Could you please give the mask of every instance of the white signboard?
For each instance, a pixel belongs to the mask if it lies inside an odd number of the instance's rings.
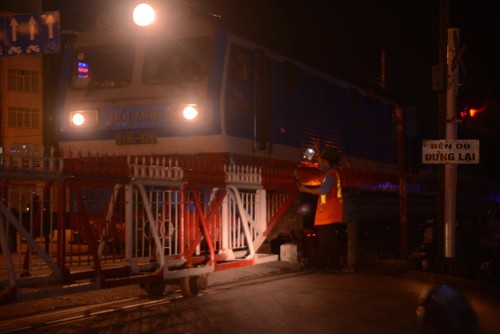
[[[480,155],[479,151],[480,145],[480,140],[424,140],[422,148],[422,162],[425,164],[443,164],[447,163],[454,164],[478,164]]]

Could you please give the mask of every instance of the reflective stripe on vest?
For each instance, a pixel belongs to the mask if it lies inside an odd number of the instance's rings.
[[[337,198],[342,198],[342,189],[339,175],[337,171],[333,170],[332,170],[335,175],[337,190]],[[328,194],[321,194],[320,197],[321,204],[327,203],[326,202],[326,195]],[[323,184],[326,181],[327,175],[325,175],[322,181]]]

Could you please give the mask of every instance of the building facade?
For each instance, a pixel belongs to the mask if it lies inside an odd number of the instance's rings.
[[[42,154],[43,142],[43,108],[44,104],[43,73],[43,55],[9,55],[4,53],[0,58],[0,115],[1,119],[0,138],[0,153],[17,154]],[[2,6],[6,12],[0,12],[0,16],[11,15],[15,13],[25,13],[41,11],[42,5],[42,0],[2,0]]]
[[[38,155],[42,154],[43,140],[43,56],[40,55],[36,56],[6,56],[0,57],[0,67],[1,103],[0,107],[1,119],[1,139],[0,148],[2,153],[17,154],[21,153],[26,154],[34,154]]]

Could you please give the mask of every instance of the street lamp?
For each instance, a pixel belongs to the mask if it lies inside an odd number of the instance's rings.
[[[133,19],[135,23],[139,26],[143,27],[147,26],[151,24],[155,21],[155,15],[156,17],[155,11],[151,5],[145,3],[141,3],[134,8],[133,13]]]

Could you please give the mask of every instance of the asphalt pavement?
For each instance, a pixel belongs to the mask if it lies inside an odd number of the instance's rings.
[[[309,333],[401,333],[420,333],[416,310],[420,298],[435,287],[445,284],[454,287],[467,298],[479,321],[480,333],[496,333],[500,325],[498,318],[500,311],[498,288],[472,281],[427,273],[408,271],[399,261],[386,261],[365,270],[348,273],[324,274],[305,269],[299,264],[282,261],[269,261],[256,265],[214,272],[209,275],[207,292],[198,297],[184,300],[151,310],[142,309],[133,313],[122,312],[72,324],[70,332],[79,333],[149,332],[154,327],[156,333]],[[135,285],[88,292],[0,306],[0,320],[30,314],[36,311],[47,311],[85,305],[145,294],[144,290]],[[52,333],[67,333],[69,328],[51,328]],[[321,314],[327,310],[330,315],[325,318]],[[274,278],[287,277],[282,279],[271,280]]]

